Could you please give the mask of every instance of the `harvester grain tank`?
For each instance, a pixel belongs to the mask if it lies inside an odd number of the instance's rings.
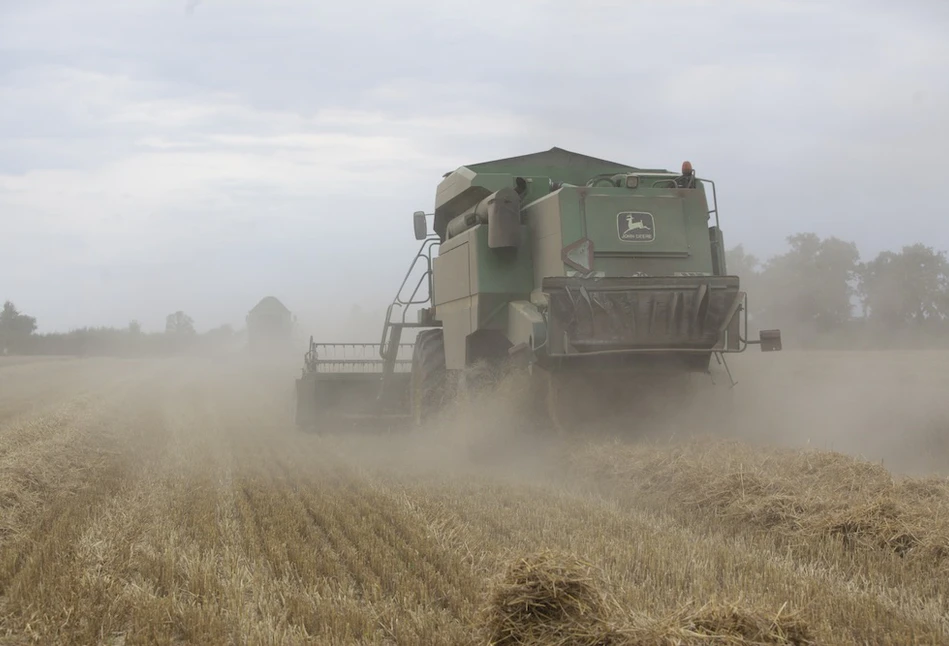
[[[444,385],[473,365],[517,364],[545,386],[550,402],[566,400],[550,394],[567,387],[572,410],[587,401],[596,411],[611,399],[635,402],[638,393],[689,374],[709,372],[710,362],[758,343],[764,351],[781,350],[780,330],[761,330],[759,340],[746,340],[747,306],[738,278],[727,273],[714,181],[698,178],[688,161],[679,172],[639,168],[554,148],[544,152],[464,166],[445,175],[437,187],[434,214],[414,213],[415,236],[422,244],[385,318],[380,344],[358,344],[370,356],[346,357],[347,345],[311,343],[298,384],[298,422],[309,425],[331,407],[328,392],[342,393],[344,382],[362,381],[376,395],[358,404],[369,415],[410,415],[419,423],[438,410]],[[413,343],[401,343],[405,329],[420,329]]]
[[[248,337],[248,347],[249,351],[262,352],[277,350],[285,350],[292,347],[293,336],[294,316],[281,301],[272,296],[266,296],[249,311],[245,318]]]

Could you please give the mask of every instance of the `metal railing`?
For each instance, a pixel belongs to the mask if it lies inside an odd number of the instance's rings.
[[[379,344],[373,343],[314,343],[311,338],[309,350],[305,356],[305,372],[324,373],[382,373],[384,369],[384,360],[378,356]],[[411,368],[413,343],[399,344],[393,363],[393,372],[410,372]]]
[[[714,181],[708,179],[696,178],[696,181],[709,184],[712,188],[712,207],[709,211],[709,216],[714,214],[715,218],[715,226],[720,229],[719,220],[719,215],[717,201],[717,196],[716,187]]]
[[[394,299],[387,309],[379,349],[380,356],[386,359],[390,340],[390,336],[393,326],[398,326],[400,333],[402,327],[422,327],[422,324],[406,322],[406,317],[411,306],[418,305],[428,305],[432,303],[433,295],[433,276],[432,269],[434,249],[441,245],[438,236],[430,235],[422,243],[402,281]],[[418,266],[420,262],[424,262],[424,270],[415,282],[410,295],[406,300],[404,293],[412,275]],[[419,291],[424,284],[426,289],[424,298],[419,298]],[[392,317],[394,312],[401,312],[401,316]]]
[[[694,177],[695,183],[709,184],[712,189],[712,207],[708,212],[709,216],[715,215],[715,226],[720,228],[716,186],[714,181],[704,178]],[[661,186],[664,188],[680,188],[676,182],[677,178],[655,180],[651,185],[652,188],[659,188],[660,185],[668,184],[668,186]]]

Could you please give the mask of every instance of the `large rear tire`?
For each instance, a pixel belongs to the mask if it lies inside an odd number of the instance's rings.
[[[447,371],[446,366],[443,331],[439,329],[430,329],[419,332],[413,349],[411,391],[412,412],[415,425],[420,426],[433,417],[443,406],[446,389]]]

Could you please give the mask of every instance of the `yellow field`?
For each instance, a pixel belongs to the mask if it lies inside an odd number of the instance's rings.
[[[949,644],[949,483],[937,474],[949,471],[949,356],[930,354],[788,354],[743,357],[732,366],[740,383],[729,404],[676,412],[655,429],[676,432],[672,439],[539,438],[505,417],[504,406],[479,406],[432,430],[407,436],[299,434],[292,425],[292,379],[298,367],[257,369],[235,360],[0,360],[0,644],[487,644],[492,637],[500,644]],[[869,461],[797,447],[862,451]]]

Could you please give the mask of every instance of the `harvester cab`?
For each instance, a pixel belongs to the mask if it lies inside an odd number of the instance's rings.
[[[554,148],[548,151],[461,167],[445,175],[437,188],[434,213],[416,212],[413,217],[415,236],[422,244],[386,316],[372,371],[375,413],[409,416],[420,422],[439,409],[448,378],[478,363],[517,365],[545,385],[547,402],[555,402],[585,400],[598,410],[608,403],[622,401],[635,409],[641,393],[651,388],[671,388],[683,376],[709,372],[713,356],[725,367],[725,354],[742,352],[755,343],[764,351],[781,350],[780,330],[761,331],[759,340],[747,340],[747,295],[740,290],[739,277],[727,274],[714,181],[698,178],[688,161],[679,172],[638,168]],[[317,358],[298,380],[298,419],[312,419],[325,401],[326,381],[346,381],[326,376],[341,366]],[[401,343],[404,328],[421,328],[413,343]],[[556,390],[569,389],[570,398],[557,397]]]

